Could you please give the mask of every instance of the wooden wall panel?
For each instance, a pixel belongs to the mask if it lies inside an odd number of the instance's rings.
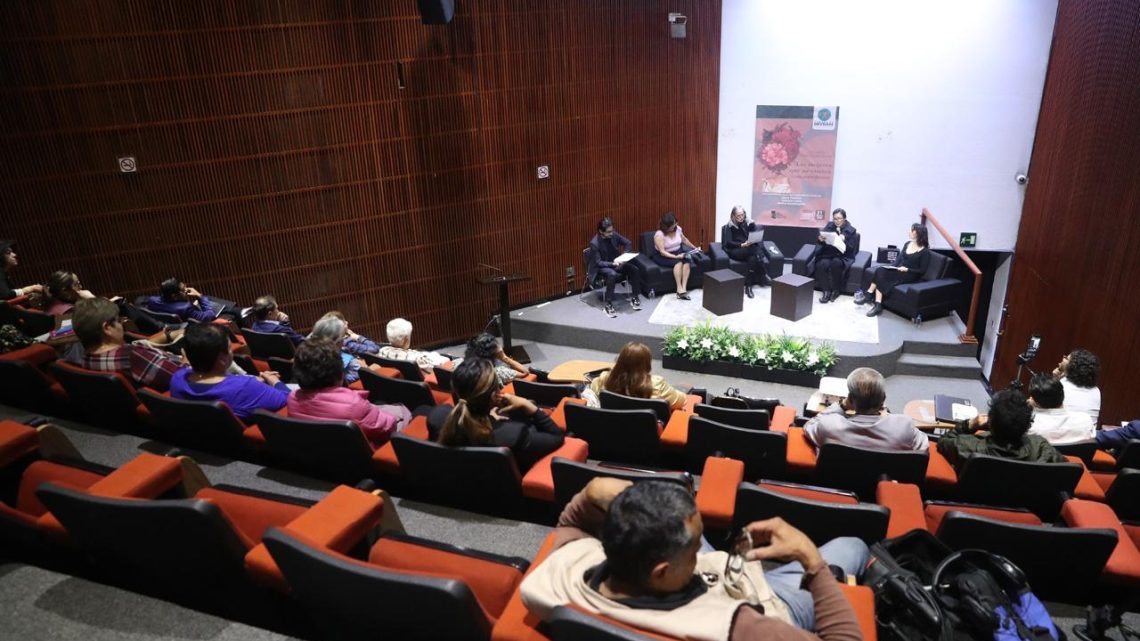
[[[474,285],[480,262],[533,276],[513,290],[514,301],[534,300],[564,291],[566,266],[581,270],[581,251],[602,215],[613,215],[626,236],[653,227],[663,211],[676,210],[691,239],[712,240],[719,77],[719,0],[640,0],[619,3],[486,0],[461,2],[453,25],[423,26],[412,0],[280,0],[84,3],[61,0],[13,0],[0,4],[0,188],[5,196],[0,237],[17,237],[23,264],[17,282],[42,280],[55,268],[73,269],[97,293],[150,293],[164,276],[177,274],[200,289],[242,301],[273,292],[303,327],[331,308],[343,309],[358,330],[380,337],[387,319],[402,314],[414,322],[418,343],[461,339],[481,329],[495,306],[495,291]],[[670,39],[667,15],[672,10],[689,15],[687,39]],[[119,174],[115,159],[126,154],[138,158],[138,174]],[[551,164],[552,179],[536,182],[536,165]]]
[[[1043,349],[1032,367],[1049,371],[1067,351],[1080,346],[1098,354],[1102,361],[1102,422],[1109,423],[1140,417],[1140,397],[1133,390],[1138,372],[1136,347],[1140,345],[1140,297],[1136,296],[1135,276],[1140,273],[1140,228],[1135,221],[1140,209],[1140,125],[1133,106],[1140,102],[1140,4],[1126,0],[1091,0],[1087,2],[1061,1],[1030,169],[1030,178],[1009,285],[1008,314],[992,377],[995,387],[1002,387],[1015,376],[1016,357],[1034,332],[1044,335]]]

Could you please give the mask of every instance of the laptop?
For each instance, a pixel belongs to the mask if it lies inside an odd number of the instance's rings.
[[[978,415],[977,408],[973,407],[971,402],[967,399],[946,395],[936,394],[934,398],[935,408],[935,419],[940,422],[952,423],[961,420],[970,420]]]

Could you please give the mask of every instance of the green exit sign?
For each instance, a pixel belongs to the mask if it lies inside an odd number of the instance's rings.
[[[959,245],[963,248],[971,248],[976,247],[977,241],[977,233],[973,232],[964,232],[960,234]]]

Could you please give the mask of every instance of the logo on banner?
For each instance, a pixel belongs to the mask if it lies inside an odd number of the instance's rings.
[[[833,107],[816,107],[814,111],[814,116],[812,126],[812,130],[835,130],[836,126],[836,109]]]

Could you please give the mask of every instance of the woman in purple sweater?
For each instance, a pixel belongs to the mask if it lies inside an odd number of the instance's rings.
[[[258,409],[276,411],[285,406],[290,391],[275,372],[262,372],[258,377],[243,375],[227,375],[232,359],[229,339],[219,326],[207,323],[188,326],[181,343],[184,358],[190,362],[192,369],[182,369],[175,373],[170,384],[171,396],[177,399],[219,401],[225,402],[239,419],[246,420]]]

